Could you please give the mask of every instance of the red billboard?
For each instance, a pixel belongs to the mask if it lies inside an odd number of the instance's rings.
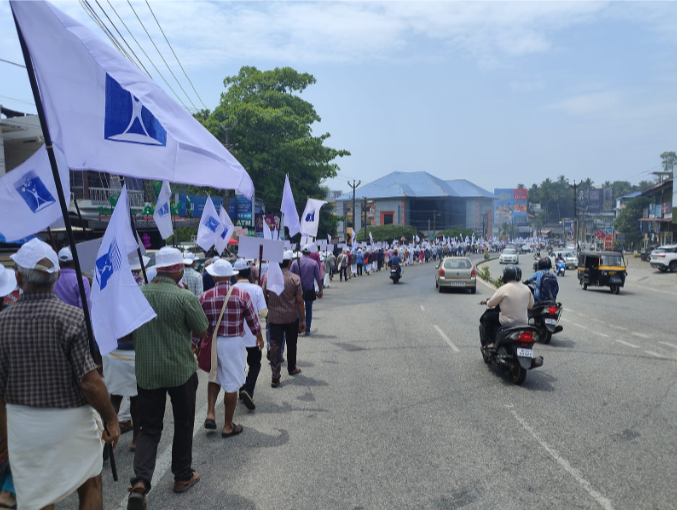
[[[525,188],[517,188],[513,190],[513,198],[515,201],[519,201],[523,200],[526,201],[528,196],[528,190]]]

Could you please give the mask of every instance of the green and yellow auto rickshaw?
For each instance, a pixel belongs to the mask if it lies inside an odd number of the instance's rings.
[[[624,286],[626,275],[627,277],[626,266],[622,252],[603,251],[601,252],[583,251],[578,254],[578,275],[579,283],[584,291],[590,286],[609,287],[613,294],[619,294],[620,288]]]

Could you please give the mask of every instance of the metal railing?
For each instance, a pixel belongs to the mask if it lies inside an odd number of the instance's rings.
[[[89,194],[92,205],[99,206],[110,207],[110,202],[109,200],[111,196],[119,195],[119,190],[111,188],[105,188],[89,187]],[[137,190],[127,190],[131,208],[143,208],[145,204],[144,195],[143,191]]]

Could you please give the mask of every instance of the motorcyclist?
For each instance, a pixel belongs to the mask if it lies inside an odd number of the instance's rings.
[[[544,300],[552,300],[556,299],[559,288],[558,285],[552,285],[554,286],[546,292],[543,288],[543,278],[554,279],[555,283],[556,284],[557,278],[555,274],[550,271],[552,267],[552,263],[549,257],[545,257],[538,261],[538,270],[524,282],[526,283],[535,282],[534,298],[536,302]]]
[[[485,346],[494,340],[496,329],[503,325],[513,323],[528,324],[528,310],[534,306],[534,298],[529,288],[521,282],[521,269],[514,265],[507,265],[503,272],[503,279],[504,285],[499,288],[489,300],[484,300],[479,303],[490,307],[483,315],[480,320],[484,328],[482,342]]]
[[[400,263],[401,265],[401,260],[397,252],[397,251],[394,250],[392,255],[389,260],[389,265],[391,269],[396,269],[397,275],[401,277],[401,270]]]

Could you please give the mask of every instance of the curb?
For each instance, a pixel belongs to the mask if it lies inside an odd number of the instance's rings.
[[[494,284],[494,280],[490,275],[489,278],[489,282],[486,281],[478,276],[479,281],[480,281],[491,288],[495,290],[496,288]],[[482,265],[498,258],[498,256],[493,256],[491,254],[489,259],[485,260],[484,259],[477,263],[476,266],[478,268]]]

